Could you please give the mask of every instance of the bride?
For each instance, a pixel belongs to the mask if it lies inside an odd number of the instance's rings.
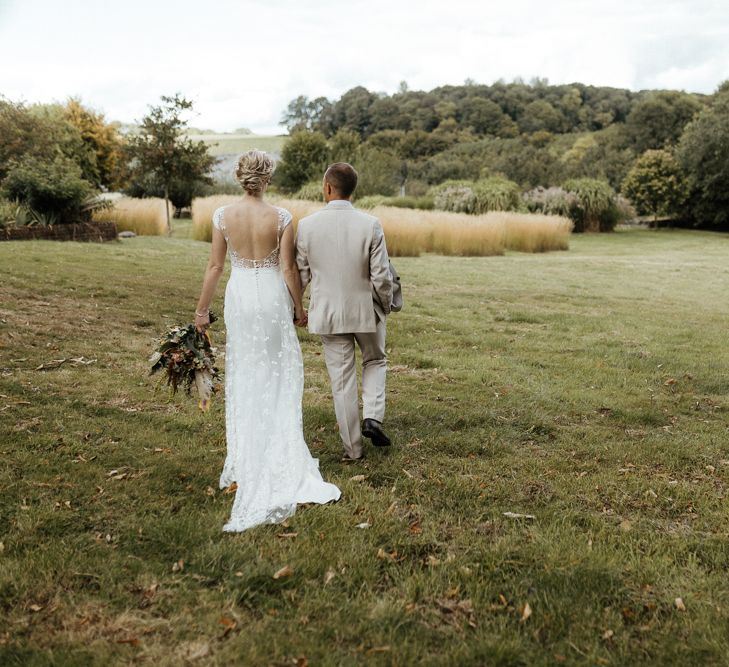
[[[340,498],[340,490],[333,484],[324,482],[304,440],[302,423],[303,365],[301,351],[294,325],[305,326],[308,316],[303,307],[300,278],[295,259],[295,247],[291,212],[266,203],[262,198],[275,168],[273,158],[264,152],[253,150],[240,156],[235,174],[245,193],[240,202],[217,209],[213,216],[212,249],[195,315],[195,324],[200,331],[209,327],[209,307],[224,266],[226,250],[230,257],[232,269],[225,291],[224,314],[227,336],[225,362],[225,389],[227,456],[220,479],[220,489],[236,483],[237,489],[230,519],[222,530],[229,532],[242,531],[259,524],[280,522],[295,513],[297,503],[326,503]]]

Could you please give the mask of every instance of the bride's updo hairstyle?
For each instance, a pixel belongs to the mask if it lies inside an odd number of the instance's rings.
[[[242,154],[238,160],[237,166],[235,170],[235,177],[245,191],[250,194],[259,194],[270,182],[276,165],[274,159],[267,153],[254,149]]]

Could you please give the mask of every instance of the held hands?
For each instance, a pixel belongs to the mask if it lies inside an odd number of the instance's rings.
[[[294,324],[299,327],[306,327],[308,323],[308,312],[303,308],[300,310],[296,310],[294,317]]]

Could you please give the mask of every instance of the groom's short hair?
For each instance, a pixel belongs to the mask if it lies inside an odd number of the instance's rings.
[[[330,183],[332,187],[336,192],[344,197],[350,197],[356,188],[358,180],[358,174],[351,164],[344,162],[338,162],[330,165],[327,169],[324,176],[325,180]]]

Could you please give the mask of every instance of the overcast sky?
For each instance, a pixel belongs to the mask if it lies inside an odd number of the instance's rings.
[[[335,98],[358,84],[373,91],[392,93],[404,79],[411,89],[428,89],[445,84],[462,84],[467,78],[486,84],[502,79],[542,77],[553,83],[579,82],[635,89],[673,88],[710,94],[729,74],[729,0],[411,0],[209,0],[205,2],[186,0],[0,0],[0,95],[29,102],[63,100],[74,94],[112,119],[130,122],[140,118],[161,94],[181,92],[194,100],[197,113],[192,125],[223,131],[245,126],[261,133],[278,133],[281,114],[289,101],[300,94]]]

